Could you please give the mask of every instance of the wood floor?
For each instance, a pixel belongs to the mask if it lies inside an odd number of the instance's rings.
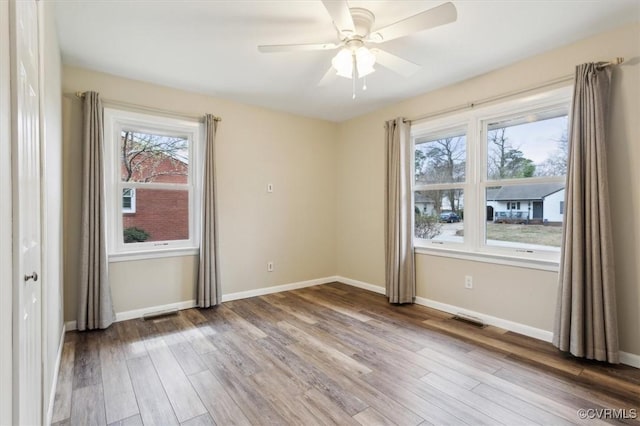
[[[615,409],[618,417],[632,417],[640,402],[640,369],[574,360],[556,352],[552,345],[492,327],[482,329],[454,320],[447,314],[420,306],[390,306],[384,296],[337,283],[231,302],[212,309],[180,311],[179,315],[150,321],[134,320],[117,323],[105,331],[66,334],[55,400],[53,421],[59,424],[181,425],[280,424],[411,425],[426,424],[540,424],[544,425],[621,423],[640,424],[637,419],[608,420],[579,418],[578,409]]]

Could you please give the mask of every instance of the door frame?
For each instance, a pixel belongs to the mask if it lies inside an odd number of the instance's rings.
[[[12,185],[11,138],[10,77],[9,6],[8,2],[0,1],[0,424],[13,424],[13,367],[13,276],[12,223]]]

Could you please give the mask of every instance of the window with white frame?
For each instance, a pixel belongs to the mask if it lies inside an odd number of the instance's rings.
[[[568,156],[567,141],[571,88],[564,88],[541,94],[412,125],[414,181],[414,233],[416,246],[432,249],[446,249],[481,254],[558,261],[562,234],[564,189]]]
[[[135,254],[144,254],[152,256],[160,253],[192,251],[197,249],[196,231],[199,226],[196,213],[199,202],[198,188],[199,178],[198,155],[202,141],[201,123],[105,108],[105,169],[108,223],[108,252],[113,258]]]
[[[460,219],[463,215],[464,205],[464,188],[466,181],[467,144],[466,131],[466,126],[438,129],[415,138],[414,143],[414,226],[414,234],[417,239],[428,239],[435,243],[452,242],[460,243],[464,241],[463,225]]]
[[[135,189],[131,188],[125,188],[122,192],[122,213],[135,213]]]

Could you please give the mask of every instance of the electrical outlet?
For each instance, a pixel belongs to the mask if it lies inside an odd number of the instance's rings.
[[[465,282],[464,280],[465,288],[468,289],[472,289],[473,287],[473,285],[472,276],[467,275],[466,277],[465,275]]]
[[[267,271],[269,272],[273,272],[274,268],[274,263],[271,261],[267,263]]]

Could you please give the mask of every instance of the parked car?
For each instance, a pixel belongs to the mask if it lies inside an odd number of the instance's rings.
[[[442,212],[439,217],[439,221],[441,222],[450,223],[458,222],[460,221],[460,217],[454,212]]]

